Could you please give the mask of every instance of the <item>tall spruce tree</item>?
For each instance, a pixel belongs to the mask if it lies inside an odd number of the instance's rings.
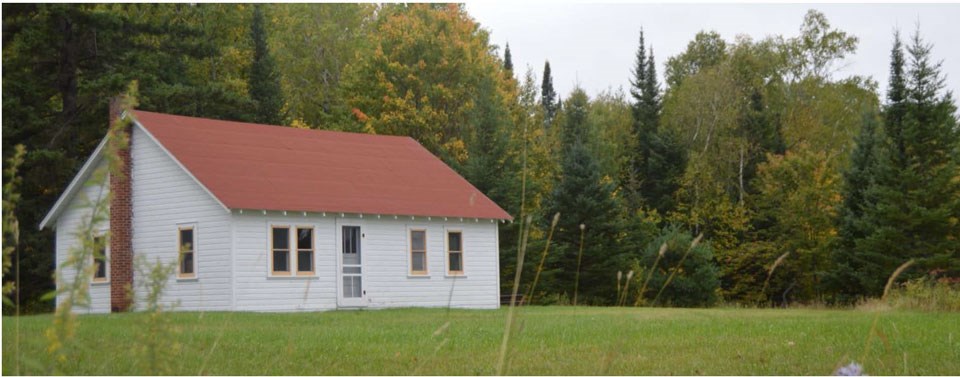
[[[871,190],[877,191],[876,178],[880,172],[881,154],[887,158],[901,154],[903,149],[901,131],[905,109],[906,86],[903,74],[905,64],[900,33],[896,30],[891,51],[890,73],[886,103],[883,114],[884,126],[878,128],[877,119],[868,114],[864,115],[863,125],[851,155],[850,167],[844,172],[843,200],[838,219],[838,235],[832,255],[834,267],[827,277],[827,285],[837,294],[836,299],[842,302],[852,302],[868,292],[864,283],[880,279],[883,272],[875,267],[878,260],[887,259],[887,265],[896,264],[896,258],[886,258],[883,252],[864,249],[862,242],[875,231],[878,225],[873,219],[876,195],[871,195]]]
[[[253,59],[248,83],[250,96],[255,102],[256,109],[254,113],[256,122],[268,124],[282,124],[282,109],[284,102],[282,95],[280,83],[280,77],[276,69],[275,63],[269,51],[267,41],[267,34],[264,24],[265,20],[261,4],[254,5],[251,27],[251,37],[254,49]]]
[[[557,94],[554,88],[550,65],[549,61],[545,61],[544,70],[541,88],[541,102],[544,112],[544,123],[549,126],[553,121],[559,108],[557,98]]]
[[[644,33],[641,29],[630,91],[632,97],[633,131],[636,138],[636,150],[632,153],[629,169],[624,179],[630,207],[633,211],[645,205],[649,208],[656,209],[661,213],[665,213],[673,208],[673,194],[679,186],[678,179],[683,172],[686,164],[686,155],[682,146],[675,138],[659,129],[660,115],[662,106],[660,88],[656,72],[656,66],[652,48],[648,56],[644,38]]]
[[[869,233],[870,227],[864,220],[864,215],[869,205],[867,192],[873,181],[873,177],[877,170],[877,154],[884,137],[883,130],[879,126],[878,114],[868,113],[863,115],[863,126],[856,140],[856,144],[851,154],[850,165],[843,175],[844,182],[842,189],[843,202],[838,210],[837,229],[838,235],[831,253],[833,268],[825,278],[826,285],[835,293],[838,301],[850,303],[864,291],[859,260],[854,252],[858,240],[865,238]]]
[[[883,129],[887,139],[878,150],[874,178],[865,193],[866,203],[861,220],[865,236],[855,239],[851,257],[862,294],[873,296],[881,294],[887,278],[897,266],[909,259],[916,259],[916,266],[907,272],[907,277],[938,271],[960,276],[960,224],[956,221],[960,209],[960,184],[957,180],[959,137],[955,115],[956,107],[950,94],[942,94],[943,80],[940,74],[940,64],[931,62],[931,45],[924,43],[917,32],[907,50],[910,55],[910,66],[906,71],[899,36],[895,35],[891,66],[891,77]]]
[[[507,71],[511,72],[511,76],[512,75],[513,69],[512,57],[509,45],[509,43],[507,43],[505,48],[504,57],[504,69]]]
[[[571,298],[575,282],[580,241],[580,224],[585,224],[586,228],[580,272],[579,291],[580,302],[609,303],[615,298],[615,287],[612,283],[618,261],[616,243],[618,232],[617,204],[614,198],[614,184],[602,179],[596,158],[587,146],[589,142],[588,97],[582,89],[576,88],[567,101],[561,139],[562,146],[561,167],[561,176],[546,204],[545,213],[551,218],[556,211],[562,213],[554,237],[556,245],[547,268],[544,288],[553,293],[562,293]]]

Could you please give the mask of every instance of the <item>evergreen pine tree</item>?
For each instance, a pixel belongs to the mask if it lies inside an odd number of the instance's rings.
[[[896,31],[894,35],[894,44],[891,52],[890,75],[888,87],[887,98],[888,102],[885,108],[884,115],[884,128],[888,135],[895,144],[896,152],[899,156],[905,154],[901,130],[906,109],[906,85],[904,75],[905,59],[904,61],[903,49],[899,31]]]
[[[509,45],[509,43],[507,43],[505,48],[504,59],[504,69],[507,71],[511,72],[511,76],[512,74],[513,68],[512,57]]]
[[[541,89],[541,104],[544,110],[544,120],[546,125],[550,125],[554,119],[558,110],[557,98],[557,94],[554,89],[549,61],[546,61],[545,63]]]
[[[942,95],[943,84],[939,65],[930,61],[931,48],[916,33],[911,44],[907,49],[910,55],[910,68],[906,71],[898,36],[895,41],[891,65],[891,77],[885,116],[884,131],[888,139],[880,148],[874,178],[865,193],[867,203],[861,220],[866,236],[855,240],[852,257],[863,294],[874,296],[881,294],[887,278],[897,266],[911,258],[916,260],[916,266],[907,272],[907,278],[934,271],[944,271],[952,275],[960,275],[960,226],[957,222],[957,215],[960,211],[960,184],[957,180],[959,139],[954,115],[956,108],[950,94]]]
[[[581,301],[598,303],[611,302],[615,295],[615,287],[612,283],[618,261],[616,243],[618,233],[617,210],[618,206],[613,195],[614,187],[612,183],[602,180],[597,161],[588,148],[588,98],[582,89],[576,88],[568,99],[562,134],[561,176],[546,204],[544,213],[551,217],[557,212],[562,213],[554,236],[556,247],[552,253],[546,274],[549,278],[544,281],[544,289],[556,293],[564,293],[571,298],[577,269],[577,260],[580,244],[580,224],[586,225],[580,273],[579,294]]]
[[[686,166],[686,155],[678,140],[659,129],[661,102],[660,86],[657,77],[652,47],[648,57],[645,43],[643,30],[641,30],[631,85],[630,92],[633,99],[632,112],[634,120],[633,129],[636,139],[636,149],[631,157],[631,164],[624,180],[627,196],[632,210],[638,209],[643,205],[656,209],[662,214],[673,208],[673,194],[679,186],[678,179]]]
[[[883,130],[879,128],[877,114],[869,113],[863,116],[863,125],[857,138],[855,146],[851,154],[850,167],[843,173],[844,183],[842,190],[843,201],[839,209],[837,229],[838,235],[831,257],[834,267],[825,280],[827,285],[838,295],[838,299],[843,302],[851,302],[863,292],[860,264],[854,252],[857,240],[863,239],[868,235],[869,227],[864,221],[864,215],[868,206],[867,191],[873,181],[873,177],[877,169],[877,152],[883,139]]]
[[[276,70],[275,63],[269,51],[267,43],[267,34],[264,24],[264,17],[261,4],[255,4],[254,8],[251,26],[251,37],[254,49],[253,59],[248,83],[250,96],[255,102],[255,122],[270,124],[282,124],[282,119],[281,111],[284,103],[280,85],[280,77]]]

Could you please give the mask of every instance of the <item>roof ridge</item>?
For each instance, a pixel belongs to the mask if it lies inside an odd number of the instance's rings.
[[[300,130],[297,132],[314,132],[331,133],[352,135],[404,139],[409,139],[419,143],[413,138],[407,135],[396,135],[358,132],[315,128],[304,128],[282,125],[277,125],[244,121],[198,117],[194,116],[165,113],[145,110],[133,109],[134,116],[139,113],[143,113],[180,118],[185,118],[203,121],[221,123],[227,123],[234,125],[260,127],[269,127],[277,129]]]

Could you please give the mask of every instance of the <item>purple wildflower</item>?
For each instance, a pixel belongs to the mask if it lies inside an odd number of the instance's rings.
[[[851,362],[851,363],[836,370],[834,373],[835,376],[864,376],[862,366],[855,362]]]

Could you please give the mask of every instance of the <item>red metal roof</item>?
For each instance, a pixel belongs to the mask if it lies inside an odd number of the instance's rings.
[[[511,219],[510,215],[412,138],[302,129],[171,115],[137,110],[134,114],[139,123],[151,134],[224,205],[232,209],[273,210],[399,215],[439,216],[492,219]]]

